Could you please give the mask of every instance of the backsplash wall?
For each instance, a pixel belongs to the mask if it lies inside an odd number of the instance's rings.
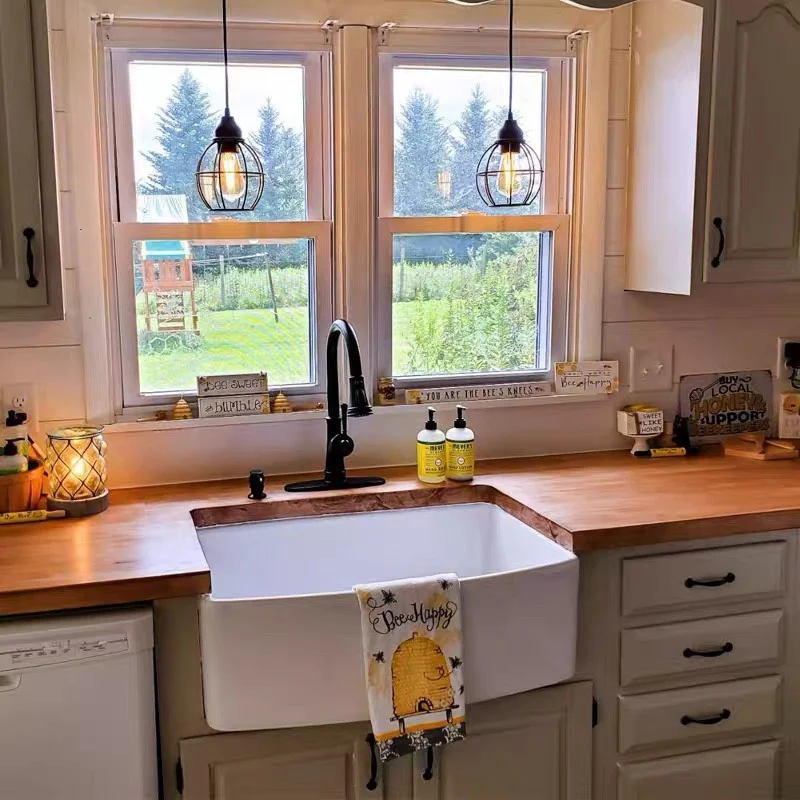
[[[615,431],[614,410],[628,400],[630,347],[662,348],[674,345],[674,390],[640,396],[674,413],[679,375],[718,370],[775,369],[778,337],[800,334],[800,284],[700,286],[690,298],[624,292],[628,85],[631,52],[629,8],[613,12],[604,302],[603,357],[620,359],[623,390],[618,397],[595,402],[564,405],[477,407],[469,411],[470,423],[477,433],[478,456],[484,458],[617,448],[626,443]],[[82,344],[101,331],[81,328],[72,171],[68,156],[68,116],[82,110],[68,107],[66,85],[70,60],[64,0],[49,0],[62,245],[66,279],[67,319],[61,322],[0,324],[0,382],[36,382],[42,430],[86,418]],[[192,430],[108,430],[111,485],[153,484],[245,475],[255,465],[275,474],[321,467],[325,424],[315,419],[215,427]],[[414,437],[421,424],[419,409],[382,411],[352,425],[358,449],[350,461],[354,466],[412,462]]]

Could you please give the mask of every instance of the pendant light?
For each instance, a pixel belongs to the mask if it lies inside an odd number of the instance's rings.
[[[212,142],[204,151],[199,160],[196,171],[196,180],[198,192],[202,201],[209,210],[220,212],[240,212],[253,210],[260,200],[264,186],[263,167],[254,149],[244,141],[242,131],[230,113],[229,102],[228,46],[227,39],[227,0],[222,0],[223,44],[225,88],[225,109]]]
[[[509,0],[508,54],[509,70],[509,90],[508,115],[499,132],[497,140],[485,151],[478,164],[476,175],[476,187],[481,198],[488,207],[516,207],[530,205],[541,192],[543,172],[540,157],[525,141],[523,132],[513,116],[513,28],[514,0]]]

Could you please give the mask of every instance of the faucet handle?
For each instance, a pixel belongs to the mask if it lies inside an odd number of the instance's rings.
[[[342,403],[340,407],[341,415],[341,431],[343,436],[347,437],[347,426],[348,406],[346,403]]]

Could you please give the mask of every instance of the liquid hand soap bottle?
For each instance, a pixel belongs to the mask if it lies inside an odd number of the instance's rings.
[[[443,483],[446,478],[445,455],[445,434],[439,429],[435,420],[435,408],[428,407],[428,420],[417,436],[417,460],[418,480],[427,483]]]
[[[465,406],[457,405],[457,417],[452,428],[446,432],[446,477],[451,480],[458,481],[471,481],[474,477],[474,432],[467,427],[467,423],[463,416],[465,410]]]

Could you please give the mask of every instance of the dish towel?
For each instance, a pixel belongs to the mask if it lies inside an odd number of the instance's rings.
[[[364,665],[371,724],[382,762],[423,749],[463,739],[466,733],[461,601],[459,579],[454,573],[428,577],[353,586],[360,604]]]

